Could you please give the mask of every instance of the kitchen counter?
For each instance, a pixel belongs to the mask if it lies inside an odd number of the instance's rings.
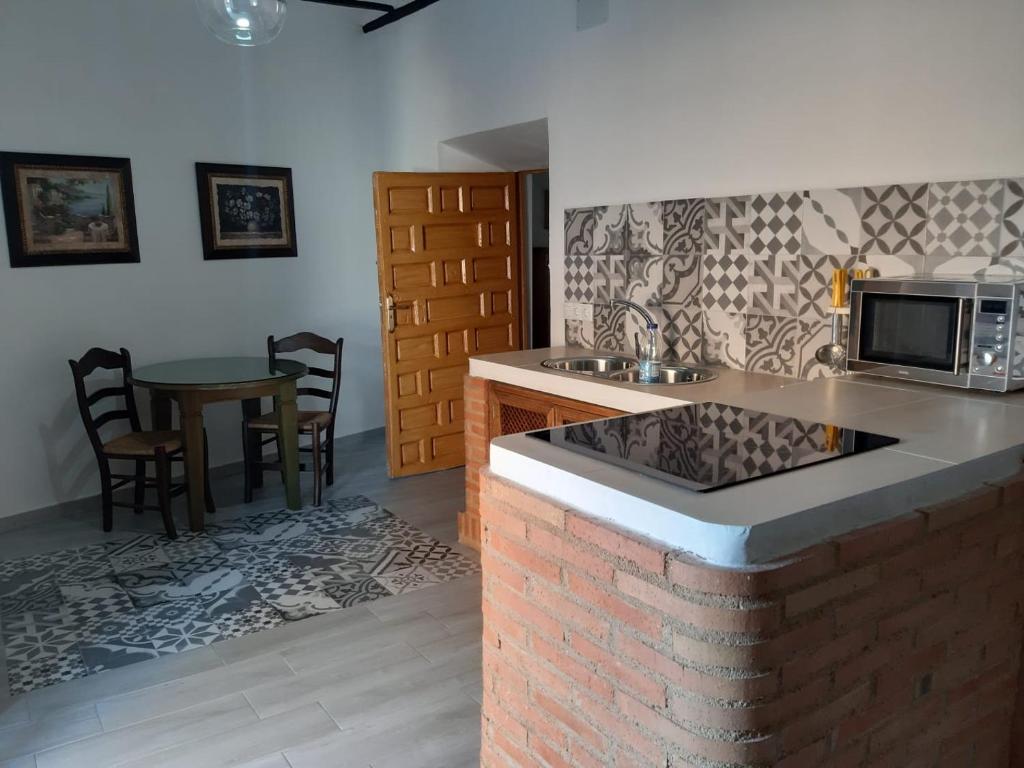
[[[899,437],[894,446],[701,494],[520,435],[501,436],[490,444],[490,471],[557,501],[660,542],[709,563],[734,567],[769,561],[837,535],[905,514],[907,510],[943,501],[978,485],[1017,473],[1024,455],[1024,393],[981,394],[855,375],[809,382],[719,368],[717,380],[696,384],[645,386],[552,371],[539,366],[544,358],[585,354],[585,350],[554,348],[472,358],[469,375],[631,412],[653,410],[691,402],[710,401]]]

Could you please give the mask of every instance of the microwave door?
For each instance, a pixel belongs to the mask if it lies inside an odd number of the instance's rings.
[[[965,314],[964,299],[955,297],[892,294],[884,293],[865,293],[860,296],[859,331],[857,358],[863,362],[939,372],[956,376],[961,374],[961,370]]]

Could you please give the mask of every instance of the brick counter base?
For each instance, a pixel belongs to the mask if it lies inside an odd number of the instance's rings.
[[[483,471],[480,488],[484,579],[484,677],[482,766],[584,766],[645,767],[914,768],[1007,766],[1024,764],[1024,739],[1014,743],[1018,678],[1022,633],[1024,475],[972,491],[964,497],[829,541],[782,561],[748,570],[714,568],[532,494]]]

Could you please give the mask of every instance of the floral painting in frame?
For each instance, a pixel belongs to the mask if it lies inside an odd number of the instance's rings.
[[[208,260],[297,256],[291,169],[285,168],[196,163],[196,171],[204,256]]]

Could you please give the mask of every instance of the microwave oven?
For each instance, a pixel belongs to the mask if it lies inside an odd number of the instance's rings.
[[[1000,278],[913,276],[909,277],[856,279],[851,282],[847,370],[899,379],[989,391],[1006,392],[1024,387],[1024,323],[1021,319],[1021,298],[1024,281]]]

